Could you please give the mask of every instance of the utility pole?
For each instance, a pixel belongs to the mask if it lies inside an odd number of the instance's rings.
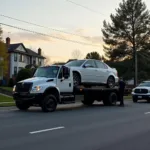
[[[137,56],[137,52],[135,46],[133,46],[134,58],[134,87],[136,87],[138,82],[138,69]]]

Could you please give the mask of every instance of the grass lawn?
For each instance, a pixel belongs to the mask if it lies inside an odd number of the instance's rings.
[[[126,96],[124,96],[124,99],[132,99],[132,96],[130,95]]]
[[[15,106],[15,104],[13,98],[1,95],[0,96],[0,107],[6,107],[11,106]],[[2,103],[4,102],[13,102],[11,103]]]
[[[12,89],[12,87],[8,87],[0,86],[0,88],[8,91],[12,92],[13,87]]]

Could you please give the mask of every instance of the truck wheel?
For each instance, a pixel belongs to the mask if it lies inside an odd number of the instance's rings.
[[[109,93],[111,94],[107,94],[109,95],[105,97],[103,101],[103,104],[107,106],[115,106],[117,104],[118,98],[117,94],[114,92]]]
[[[29,110],[27,109],[31,106],[23,102],[20,102],[16,101],[16,107],[21,110]]]
[[[118,98],[117,94],[113,92],[111,93],[110,94],[108,98],[109,104],[113,106],[115,106],[117,104]]]
[[[57,100],[55,96],[53,95],[49,95],[45,96],[45,97],[42,103],[42,108],[43,112],[52,112],[56,110],[57,104]]]
[[[137,103],[138,99],[134,97],[132,97],[133,102],[136,103]]]
[[[114,88],[115,86],[115,80],[113,76],[110,76],[107,81],[107,83],[106,87],[109,88]]]

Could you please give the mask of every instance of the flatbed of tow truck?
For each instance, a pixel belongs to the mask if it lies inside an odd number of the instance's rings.
[[[104,105],[116,105],[117,101],[120,101],[119,96],[120,98],[119,91],[118,87],[112,88],[113,89],[109,88],[101,87],[100,86],[87,88],[83,86],[76,86],[78,87],[74,87],[74,95],[83,95],[84,97],[83,101],[81,102],[86,105],[91,105],[95,102],[93,101],[99,101],[97,102],[103,101]]]

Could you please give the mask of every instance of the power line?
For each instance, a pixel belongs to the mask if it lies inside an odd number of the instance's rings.
[[[95,13],[99,14],[104,16],[105,15],[101,13],[92,9],[82,5],[69,0],[65,0],[71,3],[84,8]]]
[[[55,31],[60,32],[71,35],[78,36],[83,38],[87,38],[88,37],[77,34],[64,31],[52,28],[41,25],[30,22],[22,20],[8,16],[1,14],[0,15],[2,17],[4,17],[9,19],[14,20],[25,23],[36,26],[43,28],[44,28]]]
[[[10,24],[0,23],[1,25],[6,26],[17,29],[24,31],[29,32],[43,36],[51,37],[57,39],[66,41],[79,44],[92,46],[99,47],[98,45],[91,44],[78,41],[70,40],[58,37],[46,34],[34,31],[22,28],[16,26],[8,25]]]

